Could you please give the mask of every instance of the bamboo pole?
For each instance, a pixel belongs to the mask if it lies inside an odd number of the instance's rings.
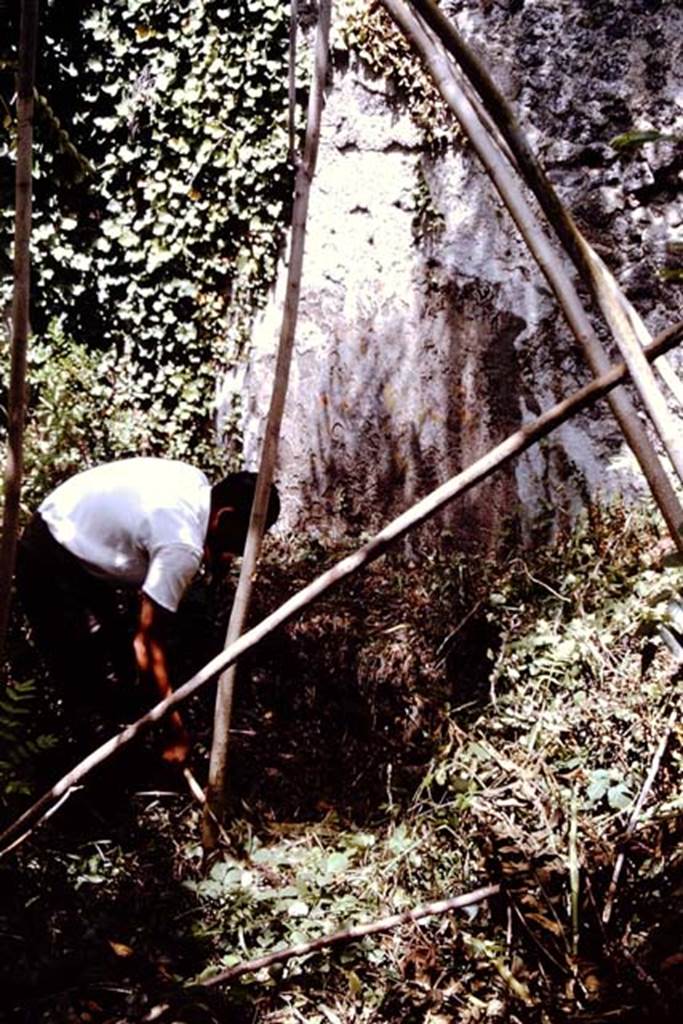
[[[652,342],[652,335],[637,311],[621,289],[610,270],[583,235],[560,200],[520,130],[516,129],[530,155],[532,171],[524,160],[524,153],[515,152],[509,142],[517,138],[507,139],[502,130],[508,123],[508,118],[499,116],[495,121],[475,90],[473,83],[465,77],[460,83],[482,123],[496,141],[510,163],[519,172],[525,183],[534,193],[550,225],[554,230],[591,293],[599,305],[605,295],[596,297],[596,290],[606,293],[604,282],[608,282],[614,293],[614,298],[621,308],[634,338],[643,348]],[[657,361],[656,370],[679,405],[683,408],[683,383],[667,359]],[[508,109],[509,117],[515,121],[504,95],[500,94],[500,103]],[[564,219],[557,216],[555,203],[560,205]],[[491,88],[495,90],[497,86],[491,81]],[[565,222],[569,223],[569,233],[566,228]],[[600,273],[593,269],[599,267]]]
[[[253,973],[278,963],[282,963],[296,957],[306,956],[313,952],[357,941],[367,936],[389,931],[401,926],[478,904],[499,895],[502,887],[496,883],[462,895],[433,902],[367,923],[354,926],[280,950],[238,964],[206,979],[200,983],[204,988],[227,984],[248,973]]]
[[[289,62],[288,97],[288,126],[289,148],[289,159],[293,162],[296,158],[296,67],[298,12],[298,0],[290,0],[290,22],[288,58]]]
[[[34,87],[38,26],[38,0],[22,0],[17,91],[17,153],[15,191],[14,283],[12,318],[12,340],[8,411],[7,453],[4,474],[4,501],[2,531],[0,542],[0,658],[4,649],[8,625],[18,532],[23,465],[23,445],[26,399],[26,364],[29,329],[30,275],[30,243],[32,212],[32,168]]]
[[[651,791],[663,757],[676,724],[679,714],[678,709],[674,708],[669,715],[664,732],[654,754],[649,770],[630,815],[627,827],[621,841],[622,848],[617,856],[608,888],[605,902],[601,918],[603,924],[608,924],[611,918],[613,905],[624,864],[626,855],[624,846],[633,834],[639,820],[645,802]]]
[[[185,683],[143,716],[87,756],[0,834],[1,854],[9,851],[5,848],[26,833],[63,794],[80,782],[95,768],[211,680],[221,671],[340,583],[369,565],[407,534],[428,520],[458,496],[465,493],[529,448],[573,416],[592,405],[625,380],[629,374],[623,362],[600,378],[591,382],[515,432],[480,459],[434,490],[390,523],[363,546],[314,580],[210,661]],[[683,341],[683,322],[659,335],[645,353],[648,360],[654,360]]]
[[[623,309],[630,322],[633,331],[642,347],[646,347],[652,340],[652,336],[637,311],[624,294],[620,290],[619,297]],[[656,369],[680,407],[683,409],[683,383],[668,360],[660,360],[656,365]]]
[[[518,124],[511,106],[497,87],[485,67],[458,32],[456,27],[433,0],[411,0],[411,4],[457,62],[508,146],[521,175],[535,195],[542,209],[596,300],[631,371],[632,378],[679,477],[683,471],[683,443],[678,429],[657,386],[652,370],[640,357],[641,346],[652,340],[641,319],[618,287],[614,277],[583,236],[546,175]],[[610,403],[624,435],[640,464],[679,550],[683,550],[683,510],[647,436],[626,396],[616,393]],[[586,337],[584,347],[589,364],[595,376],[605,372],[609,360],[595,333]],[[675,373],[665,360],[659,372],[679,402],[683,404],[683,390]]]
[[[232,607],[225,643],[227,648],[242,633],[246,621],[255,573],[264,533],[270,491],[277,454],[280,430],[287,390],[298,313],[309,197],[316,164],[328,63],[331,0],[321,0],[314,53],[315,66],[309,99],[303,157],[299,163],[296,173],[289,262],[284,309],[272,392],[250,522],[237,590]],[[236,667],[232,666],[220,676],[215,708],[213,741],[210,759],[206,809],[203,817],[202,838],[205,851],[214,849],[218,841],[217,823],[222,823],[225,815],[228,761],[229,731],[234,695]]]

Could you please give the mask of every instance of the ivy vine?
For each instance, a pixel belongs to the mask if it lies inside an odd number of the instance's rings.
[[[443,101],[430,76],[425,72],[406,39],[381,5],[367,3],[362,0],[340,0],[337,6],[337,30],[335,40],[336,50],[345,50],[359,60],[372,75],[386,79],[390,101],[407,110],[422,135],[426,151],[431,152],[438,151],[453,143],[459,132],[457,122]]]
[[[216,375],[234,360],[247,336],[250,320],[272,281],[288,218],[292,179],[287,152],[288,7],[277,0],[114,0],[106,6],[87,0],[49,0],[45,9],[38,70],[33,256],[33,326],[38,335],[69,338],[87,350],[100,350],[107,379],[121,367],[131,408],[154,409],[159,433],[146,439],[147,447],[164,455],[171,437],[181,431],[188,456],[211,432]],[[0,258],[9,271],[13,222],[13,148],[16,128],[10,115],[16,54],[9,48],[0,51]],[[7,302],[11,282],[5,277],[0,294],[0,307]],[[10,4],[10,19],[16,28],[16,4]]]

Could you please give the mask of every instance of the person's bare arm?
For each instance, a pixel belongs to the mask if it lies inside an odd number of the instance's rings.
[[[143,593],[141,599],[138,627],[134,641],[135,656],[142,681],[150,681],[153,685],[160,700],[172,693],[167,664],[165,637],[168,621],[171,614]],[[168,734],[162,755],[164,760],[171,763],[184,764],[189,753],[190,742],[181,717],[178,711],[173,711],[168,717]]]

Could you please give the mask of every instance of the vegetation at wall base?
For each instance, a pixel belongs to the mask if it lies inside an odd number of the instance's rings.
[[[419,547],[381,562],[282,632],[249,660],[240,683],[233,760],[235,812],[228,849],[203,871],[197,836],[199,812],[184,789],[159,778],[144,759],[122,776],[95,778],[9,860],[0,863],[0,883],[9,895],[0,924],[7,974],[3,981],[9,1021],[82,1020],[236,1022],[465,1022],[674,1021],[680,1001],[681,737],[676,725],[632,835],[624,842],[628,819],[682,689],[680,667],[675,657],[681,569],[664,552],[653,523],[636,511],[595,506],[579,529],[487,573],[470,559]],[[201,981],[226,966],[329,931],[487,884],[501,882],[505,896],[466,912],[433,919],[248,976],[226,991],[202,989]],[[297,551],[272,540],[261,572],[259,617],[342,552],[311,542]],[[182,647],[195,636],[194,657],[202,660],[215,639],[195,628],[205,617],[207,594],[198,584],[182,612]],[[626,856],[609,923],[601,918],[615,859],[621,850]],[[210,695],[190,708],[199,745],[208,740]]]

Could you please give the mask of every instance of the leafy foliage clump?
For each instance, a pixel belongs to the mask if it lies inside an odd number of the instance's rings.
[[[196,431],[200,436],[192,451],[192,459],[209,473],[218,473],[224,462],[224,453],[219,450],[210,429],[200,430],[200,424],[208,419],[200,381],[195,379],[190,368],[177,367],[172,375],[179,395],[171,418],[161,397],[148,401],[144,410],[139,407],[137,383],[139,368],[133,356],[118,356],[112,351],[98,352],[66,337],[53,326],[44,337],[34,337],[28,353],[28,396],[25,447],[25,478],[22,493],[23,517],[27,517],[52,488],[70,476],[99,463],[135,455],[157,455],[172,458],[188,457],[188,440]],[[0,353],[3,357],[0,384],[6,389],[9,360],[6,341],[0,340]]]
[[[0,805],[18,795],[26,796],[31,793],[36,764],[42,760],[44,754],[58,745],[54,735],[36,730],[33,726],[32,719],[36,703],[35,684],[33,680],[12,680],[2,690],[0,697],[0,749],[2,753],[0,760]]]
[[[287,58],[287,9],[275,0],[259,0],[249,5],[213,1],[151,4],[133,0],[102,6],[84,0],[75,6],[54,0],[47,7],[38,71],[37,150],[34,215],[34,329],[43,336],[51,325],[89,351],[103,351],[114,372],[125,377],[132,404],[162,427],[155,443],[161,447],[171,430],[164,430],[159,412],[184,440],[188,455],[210,430],[216,373],[233,362],[242,345],[253,314],[273,277],[290,203],[291,181],[286,132]],[[12,161],[16,127],[7,113],[0,127],[0,256],[9,269],[13,208]],[[14,90],[13,51],[9,49],[0,54],[0,93],[6,113]]]
[[[408,112],[422,134],[426,147],[435,151],[453,143],[459,136],[457,123],[444,103],[432,80],[421,67],[408,43],[381,5],[364,3],[360,0],[345,0],[337,6],[339,27],[334,43],[337,55],[344,53],[359,60],[371,74],[386,80],[389,103],[393,100]]]
[[[586,1019],[673,1022],[679,998],[680,912],[674,899],[680,870],[681,738],[669,725],[681,688],[675,604],[681,567],[664,559],[651,522],[617,507],[592,510],[584,525],[531,557],[485,568],[451,554],[413,547],[410,559],[393,555],[285,628],[244,665],[236,710],[232,782],[236,813],[221,857],[201,870],[196,837],[200,810],[140,782],[133,829],[106,831],[103,806],[94,801],[95,834],[71,850],[57,818],[24,849],[21,899],[6,930],[17,937],[15,959],[27,971],[25,903],[47,870],[53,889],[42,909],[45,937],[29,951],[55,973],[61,956],[86,957],[81,914],[89,921],[88,974],[68,991],[52,986],[50,1004],[86,1009],[98,1023],[128,1008],[132,1020],[156,1012],[160,1020],[260,1019],[266,1024],[338,1020],[416,1022],[513,1020],[557,1024]],[[503,896],[476,908],[310,955],[242,980],[222,994],[199,985],[179,989],[168,971],[197,983],[238,961],[491,882],[502,884]],[[272,542],[260,575],[262,614],[343,552],[301,542],[296,559]],[[636,801],[663,737],[668,740],[649,796],[627,832]],[[609,921],[602,921],[617,853],[626,855]],[[152,899],[173,912],[171,928],[150,911]],[[144,831],[156,833],[153,856],[138,844]],[[194,708],[195,730],[201,741],[203,708]],[[26,989],[14,979],[13,999],[26,1001]],[[71,945],[59,949],[58,931]]]

